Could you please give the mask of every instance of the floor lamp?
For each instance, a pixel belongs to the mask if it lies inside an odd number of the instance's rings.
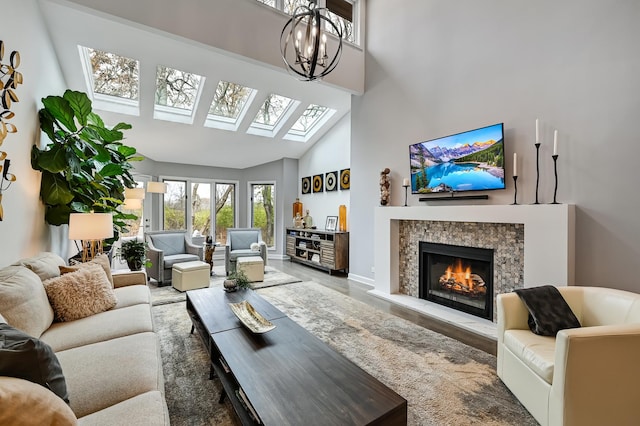
[[[69,240],[81,240],[82,244],[82,262],[86,262],[91,260],[97,255],[103,253],[103,239],[114,237],[113,222],[113,218],[111,213],[90,213],[71,213],[69,220]]]

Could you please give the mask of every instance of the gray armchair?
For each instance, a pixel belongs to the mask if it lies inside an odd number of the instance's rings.
[[[227,276],[236,270],[236,262],[239,257],[258,256],[262,257],[265,267],[267,264],[267,249],[266,245],[262,240],[261,228],[227,228],[227,240],[225,248],[225,267]],[[255,243],[259,245],[259,251],[255,251],[251,249],[251,245]]]
[[[174,264],[184,262],[194,261],[203,259],[203,246],[199,246],[192,244],[190,239],[185,230],[180,231],[151,231],[145,233],[145,240],[148,244],[147,255],[152,264],[151,266],[146,268],[148,276],[157,280],[159,286],[171,283],[172,277],[172,268]]]

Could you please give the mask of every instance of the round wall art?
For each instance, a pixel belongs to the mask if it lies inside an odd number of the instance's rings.
[[[313,178],[313,192],[316,193],[323,192],[323,175],[314,175]]]
[[[311,191],[311,177],[303,177],[302,180],[302,194],[309,194]]]
[[[340,173],[340,189],[342,190],[346,190],[350,189],[350,169],[342,169]]]
[[[325,175],[325,190],[328,191],[337,191],[338,187],[338,174],[337,170],[332,172],[327,172]]]

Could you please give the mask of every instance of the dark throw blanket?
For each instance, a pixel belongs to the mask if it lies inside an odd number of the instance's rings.
[[[549,285],[544,286],[514,290],[518,295],[529,311],[528,322],[529,327],[533,333],[544,336],[556,336],[558,330],[581,327],[580,323],[563,297],[556,287]]]

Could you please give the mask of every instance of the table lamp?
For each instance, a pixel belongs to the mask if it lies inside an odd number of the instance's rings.
[[[103,252],[103,239],[114,237],[113,222],[113,218],[111,213],[95,213],[71,213],[69,220],[69,240],[82,240],[82,262],[86,262],[91,260],[97,255]]]

